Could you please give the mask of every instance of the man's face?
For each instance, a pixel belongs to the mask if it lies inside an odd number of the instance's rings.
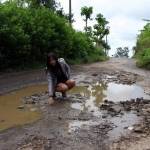
[[[56,60],[54,59],[49,59],[49,63],[51,66],[55,66],[56,64]]]

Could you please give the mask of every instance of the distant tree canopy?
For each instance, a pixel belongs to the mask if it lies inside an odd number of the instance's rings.
[[[85,19],[84,20],[86,24],[85,27],[86,32],[87,30],[88,24],[88,20],[91,20],[91,16],[93,12],[93,7],[89,7],[85,6],[81,8],[81,16],[85,16]]]
[[[107,26],[109,22],[104,17],[102,14],[97,14],[96,19],[95,17],[96,23],[93,27],[89,26],[87,26],[87,20],[85,19],[86,24],[85,29],[86,33],[91,40],[95,43],[97,48],[105,48],[105,54],[107,55],[109,48],[110,50],[110,46],[109,46],[107,41],[107,35],[108,37],[110,30],[109,32],[109,27]],[[86,19],[90,18],[89,19],[91,18],[91,14],[93,11],[92,12],[92,7],[82,7],[81,11],[81,15],[84,15]],[[104,39],[105,37],[106,39]]]
[[[118,49],[117,47],[117,51],[115,55],[113,56],[118,57],[127,57],[128,59],[129,55],[129,48],[127,47],[121,48],[123,47],[119,47]]]
[[[109,49],[110,49],[109,44],[108,46],[107,40],[106,42],[103,38],[109,34],[109,30],[107,26],[109,22],[104,17],[102,14],[98,14],[96,17],[96,21],[98,22],[94,25],[94,30],[93,32],[94,36],[94,40],[96,43],[96,44],[98,48],[101,44],[104,48]]]
[[[51,9],[52,10],[56,10],[57,4],[55,0],[29,0],[25,1],[28,2],[29,6],[35,8],[39,7],[44,6],[47,8]]]
[[[137,65],[140,67],[144,67],[148,69],[150,69],[150,22],[148,21],[149,22],[145,25],[143,30],[140,31],[142,32],[138,35],[137,40],[136,46],[135,48],[134,46],[135,56],[137,59]]]

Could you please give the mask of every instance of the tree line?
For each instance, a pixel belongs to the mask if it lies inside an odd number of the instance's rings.
[[[94,8],[83,7],[81,10],[81,15],[85,17],[86,24],[84,32],[76,31],[69,23],[68,18],[69,20],[68,14],[65,14],[63,10],[58,3],[54,0],[11,0],[0,3],[0,70],[4,70],[8,68],[16,68],[23,69],[25,68],[43,65],[45,62],[46,56],[48,52],[53,52],[57,53],[60,57],[64,57],[68,61],[71,63],[77,63],[97,61],[104,60],[105,58],[104,48],[109,50],[109,45],[105,42],[104,37],[109,34],[109,30],[107,27],[108,21],[99,13],[96,18],[97,22],[93,27],[89,27],[87,22],[91,15]],[[90,12],[85,11],[86,9],[90,9]],[[73,20],[73,14],[72,16],[72,22]]]

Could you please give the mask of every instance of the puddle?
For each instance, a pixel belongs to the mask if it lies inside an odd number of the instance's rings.
[[[72,103],[71,106],[72,108],[83,111],[84,109],[84,107],[82,103]]]
[[[140,118],[135,114],[132,112],[127,112],[129,113],[124,113],[124,115],[120,117],[115,117],[110,119],[110,120],[116,127],[112,130],[109,132],[110,141],[112,138],[112,140],[116,140],[117,139],[123,135],[127,134],[131,131],[127,128],[130,127],[131,127],[139,122]]]
[[[147,99],[150,98],[150,96],[146,95],[141,87],[136,85],[125,85],[113,83],[103,84],[105,83],[99,83],[97,82],[96,84],[85,86],[78,86],[69,92],[71,94],[80,94],[85,97],[87,97],[87,99],[85,102],[81,103],[76,102],[71,104],[71,107],[75,109],[89,113],[89,112],[93,114],[93,116],[99,117],[101,120],[101,112],[99,108],[100,104],[106,99],[117,102],[118,101],[122,101],[129,100],[133,98],[142,97]],[[18,106],[22,106],[22,98],[26,96],[30,96],[37,93],[45,92],[47,89],[47,85],[37,85],[33,86],[28,86],[30,87],[20,89],[5,95],[0,96],[0,130],[2,130],[19,125],[22,125],[35,121],[40,118],[41,115],[39,111],[35,109],[31,104],[31,106],[24,109],[18,109]],[[100,122],[90,120],[88,121],[80,121],[74,120],[69,123],[69,129],[72,130],[82,127],[82,126],[95,125]],[[135,117],[130,117],[133,118]]]
[[[106,91],[106,86],[102,84],[95,84],[97,85],[82,86],[78,86],[74,88],[74,89],[70,91],[70,93],[77,94],[79,94],[85,97],[87,97],[87,99],[83,105],[83,103],[79,104],[75,103],[71,104],[71,107],[76,109],[85,110],[86,108],[86,111],[91,112],[96,116],[101,115],[101,112],[100,112],[98,107],[99,105],[103,100],[106,96],[104,93],[105,89]]]
[[[40,118],[41,114],[32,106],[24,107],[22,103],[22,98],[26,96],[29,96],[36,93],[40,92],[45,91],[46,86],[44,85],[40,85],[36,86],[32,86],[25,88],[23,88],[19,90],[17,90],[8,94],[7,94],[0,96],[0,131],[8,128],[20,125],[24,125],[24,124],[33,122]],[[18,109],[18,106],[23,107],[25,108]]]
[[[145,99],[149,99],[150,97],[150,96],[145,93],[143,88],[135,84],[131,85],[118,84],[114,83],[109,83],[106,91],[104,92],[106,96],[106,99],[111,100],[116,102],[130,100],[130,99],[134,99],[143,97]]]
[[[143,97],[145,99],[150,99],[150,96],[145,94],[143,88],[135,84],[131,85],[118,84],[114,83],[103,84],[101,83],[97,83],[92,85],[86,86],[80,86],[76,87],[72,90],[69,92],[75,94],[79,94],[85,97],[87,97],[87,100],[83,103],[75,103],[71,104],[71,107],[88,113],[92,113],[95,116],[100,118],[96,120],[101,120],[99,121],[91,121],[93,120],[85,121],[81,121],[75,120],[77,121],[71,121],[69,124],[69,132],[74,131],[77,129],[90,126],[96,125],[102,122],[102,117],[101,119],[102,114],[99,107],[102,103],[103,101],[107,99],[107,100],[116,102],[139,98]],[[113,124],[117,126],[110,134],[110,138],[111,137],[115,136],[116,138],[120,136],[122,134],[124,134],[124,128],[128,126],[131,126],[135,124],[139,121],[139,119],[133,112],[127,114],[125,113],[122,117],[118,117],[110,118],[110,120]]]
[[[150,96],[145,93],[143,88],[135,84],[131,85],[118,84],[114,83],[103,84],[101,83],[97,83],[92,85],[86,86],[78,86],[74,88],[74,89],[70,91],[70,93],[77,94],[79,94],[83,96],[88,98],[88,100],[85,105],[91,109],[96,107],[99,106],[100,103],[107,99],[107,100],[116,102],[130,100],[130,99],[134,99],[143,97],[145,99],[150,99]]]

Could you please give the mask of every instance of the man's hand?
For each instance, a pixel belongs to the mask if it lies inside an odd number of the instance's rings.
[[[48,99],[48,103],[49,105],[53,105],[54,104],[54,100],[53,97],[49,97]]]

